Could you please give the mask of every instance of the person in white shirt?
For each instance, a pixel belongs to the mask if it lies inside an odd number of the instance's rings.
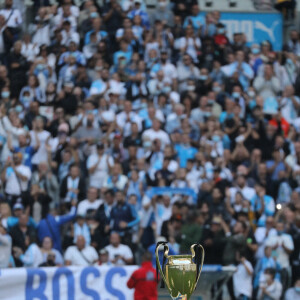
[[[277,280],[275,280],[275,278],[276,270],[272,268],[267,268],[264,273],[264,275],[265,281],[260,284],[259,291],[257,297],[258,300],[271,300],[269,299],[275,300],[279,300],[281,297],[282,291],[282,287],[281,283]]]
[[[28,184],[31,178],[31,172],[30,168],[22,164],[22,160],[23,156],[22,153],[18,152],[13,154],[13,160],[7,160],[5,167],[2,173],[2,181],[5,182],[5,193],[7,197],[8,201],[14,202],[19,196],[20,198],[21,193],[28,190]]]
[[[142,139],[145,140],[150,140],[152,143],[155,139],[159,139],[161,141],[162,147],[163,148],[167,145],[171,143],[169,135],[164,131],[160,129],[161,125],[160,121],[158,119],[154,119],[153,121],[152,128],[145,130],[142,136]]]
[[[33,124],[33,130],[30,131],[31,145],[31,146],[35,148],[37,142],[36,137],[37,136],[39,140],[40,145],[37,151],[33,156],[32,159],[32,164],[37,166],[40,162],[44,161],[48,161],[48,155],[46,146],[48,138],[50,137],[50,133],[48,131],[44,130],[44,121],[42,117],[38,116],[34,119]]]
[[[20,11],[17,9],[13,8],[13,0],[5,0],[5,8],[0,10],[0,14],[4,16],[8,27],[16,28],[22,25],[22,17]]]
[[[265,244],[269,237],[278,235],[277,234],[277,232],[275,228],[273,228],[274,224],[274,219],[272,216],[268,216],[266,220],[266,226],[258,227],[256,229],[254,235],[259,247],[256,253],[256,258],[259,259],[264,257],[264,252]]]
[[[237,299],[250,300],[252,296],[252,282],[253,268],[250,262],[242,255],[240,255],[244,253],[241,253],[237,252],[237,260],[239,263],[237,267],[237,269],[233,276],[233,280],[234,294],[236,298]]]
[[[133,254],[131,250],[127,245],[121,244],[121,242],[120,235],[116,232],[112,232],[110,236],[110,244],[104,248],[107,250],[109,257],[109,261],[114,264],[117,265],[129,265],[133,263]]]
[[[276,225],[277,235],[274,235],[268,238],[266,242],[266,246],[269,246],[273,248],[277,253],[278,257],[278,261],[283,269],[289,269],[290,265],[289,258],[290,254],[293,252],[294,248],[294,244],[291,235],[284,233],[285,224],[283,222],[279,221]]]
[[[298,277],[295,282],[294,286],[288,289],[285,294],[284,299],[285,300],[291,300],[300,299],[300,277]]]
[[[77,212],[77,216],[78,215],[85,217],[86,216],[88,211],[92,210],[96,211],[98,208],[103,202],[102,200],[98,199],[97,200],[98,195],[98,191],[97,188],[91,187],[89,187],[87,195],[87,199],[86,199],[82,201],[78,204]]]
[[[71,29],[71,25],[70,21],[67,20],[63,22],[63,30],[61,31],[62,39],[62,44],[64,44],[69,45],[72,41],[78,45],[80,42],[80,37],[78,33],[79,32],[74,31]]]
[[[76,31],[77,29],[77,18],[72,14],[71,7],[70,5],[66,5],[62,6],[62,13],[57,13],[52,19],[53,26],[52,31],[53,29],[55,30],[61,27],[64,21],[69,21],[71,25],[72,31]]]
[[[18,258],[23,264],[24,267],[31,268],[36,268],[41,264],[43,263],[43,255],[41,250],[37,244],[36,241],[36,237],[31,235],[25,237],[25,240],[28,239],[28,241],[24,243],[28,244],[28,246],[24,254],[22,249],[18,247],[13,247],[14,257]]]
[[[86,246],[86,242],[84,237],[82,236],[78,236],[77,241],[75,246],[69,246],[66,251],[64,257],[66,266],[70,265],[81,266],[89,266],[94,264],[98,259],[98,255],[95,249],[91,246]]]
[[[132,111],[132,105],[130,101],[125,101],[124,104],[124,110],[117,115],[116,117],[116,121],[119,128],[123,133],[123,136],[126,137],[130,135],[131,131],[131,123],[133,122],[137,124],[139,131],[143,130],[142,129],[142,120],[136,113]]]
[[[168,53],[166,50],[162,50],[161,53],[161,67],[164,73],[164,76],[170,80],[172,81],[172,86],[175,91],[177,88],[177,81],[178,75],[176,67],[171,63],[169,62],[168,57]]]
[[[297,113],[300,107],[300,101],[299,97],[295,95],[295,90],[293,86],[292,85],[288,85],[284,89],[282,97],[279,102],[280,106],[280,111],[282,115],[282,116],[287,122],[291,124],[298,117],[298,113]]]
[[[186,33],[184,37],[179,38],[176,42],[177,46],[181,52],[182,54],[186,53],[192,58],[194,62],[198,62],[197,53],[199,49],[200,51],[201,45],[201,41],[198,36],[197,38],[194,34],[194,31],[192,25],[190,25],[190,24],[186,26]]]
[[[28,61],[33,62],[38,54],[39,54],[40,50],[38,45],[31,41],[31,36],[28,34],[24,34],[22,44],[21,53]]]
[[[290,280],[291,267],[290,266],[290,256],[294,249],[294,243],[292,238],[290,234],[284,233],[285,225],[282,221],[278,221],[276,225],[277,235],[269,237],[266,242],[266,246],[272,247],[274,253],[277,257],[277,260],[281,267],[282,268],[281,273],[281,281],[283,285],[284,290],[286,289]]]
[[[7,232],[5,228],[0,222],[0,269],[3,268],[8,268],[11,254],[12,246],[12,240],[10,236]]]
[[[155,203],[154,206],[155,215],[156,225],[156,232],[159,236],[161,234],[161,230],[163,222],[170,219],[172,216],[172,208],[173,206],[171,202],[171,195],[167,194],[165,194],[164,196],[163,194],[163,199],[161,203]]]
[[[80,13],[80,11],[79,6],[73,5],[72,6],[72,1],[70,0],[64,0],[63,2],[63,6],[69,6],[70,11],[71,15],[75,17],[76,18],[78,18]],[[62,16],[63,16],[64,13],[63,8],[64,7],[59,7],[57,11],[58,14]]]
[[[112,166],[111,174],[107,179],[103,187],[110,189],[113,189],[124,190],[128,182],[128,180],[127,176],[123,174],[123,172],[121,164],[117,163],[119,164],[114,164],[113,168]]]
[[[109,155],[104,153],[104,146],[102,143],[98,143],[97,146],[97,153],[93,154],[90,155],[87,160],[87,167],[89,174],[90,178],[89,179],[89,185],[96,188],[101,189],[106,181],[109,173],[109,169],[114,165],[114,161],[112,157]]]
[[[29,31],[32,37],[32,41],[35,45],[40,46],[44,44],[45,45],[49,46],[51,42],[50,39],[50,24],[51,14],[49,14],[46,7],[40,7],[38,13],[38,14],[35,18],[35,22],[29,25]]]
[[[252,198],[256,195],[255,189],[246,185],[246,176],[243,174],[239,173],[237,174],[236,183],[236,187],[232,187],[228,190],[230,191],[231,203],[234,203],[235,199],[235,195],[238,191],[242,193],[243,197],[250,202]]]

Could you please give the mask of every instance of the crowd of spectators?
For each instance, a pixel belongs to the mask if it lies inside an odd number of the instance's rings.
[[[29,15],[22,1],[5,0],[5,5],[0,11],[0,153],[1,175],[0,226],[0,268],[75,265],[123,265],[139,263],[139,255],[147,249],[153,252],[157,240],[169,241],[171,253],[187,253],[194,242],[202,243],[206,251],[205,264],[237,265],[237,271],[228,286],[232,299],[249,299],[256,296],[260,299],[279,299],[286,290],[287,299],[297,299],[288,295],[299,295],[300,275],[300,66],[300,43],[298,30],[291,30],[289,40],[280,52],[274,52],[269,41],[250,45],[242,32],[236,32],[230,41],[218,11],[202,14],[196,0],[158,0],[154,9],[148,10],[143,0],[102,1],[63,0],[58,6],[44,1],[34,1]],[[162,187],[163,193],[152,192]]]

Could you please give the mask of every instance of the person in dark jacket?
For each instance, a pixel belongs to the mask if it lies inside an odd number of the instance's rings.
[[[154,300],[158,299],[157,291],[157,287],[156,272],[151,263],[152,256],[150,252],[145,252],[145,254],[143,255],[141,267],[133,273],[127,283],[128,288],[135,289],[134,296],[134,300],[140,300],[145,299],[150,300]]]
[[[110,229],[115,232],[119,233],[123,240],[123,243],[128,244],[131,240],[131,234],[130,229],[139,223],[140,220],[134,207],[131,205],[125,202],[125,194],[121,191],[117,191],[115,195],[116,201],[117,201],[116,205],[112,208],[110,218]]]
[[[17,247],[21,248],[24,253],[28,245],[28,241],[29,243],[28,237],[32,236],[36,236],[36,232],[35,228],[31,225],[28,225],[28,221],[29,219],[27,214],[26,213],[22,213],[19,218],[19,220],[18,224],[17,224],[11,228],[9,232],[12,238],[12,241],[13,247]]]
[[[12,97],[17,97],[18,99],[21,90],[27,81],[26,76],[27,71],[29,67],[29,64],[26,59],[21,53],[22,43],[21,41],[16,41],[14,45],[13,50],[10,54],[8,58],[9,66],[9,72],[11,84],[10,83]]]
[[[41,220],[38,226],[38,236],[40,243],[46,237],[51,237],[51,238],[53,242],[53,248],[61,252],[62,250],[61,243],[61,239],[60,226],[74,219],[76,215],[76,202],[72,200],[71,205],[71,209],[69,213],[65,215],[63,215],[55,216],[50,213],[49,212],[49,205],[42,213],[43,215]]]
[[[85,197],[86,193],[85,192],[85,183],[84,179],[80,176],[80,171],[79,167],[75,164],[72,164],[69,169],[69,175],[64,178],[61,184],[60,193],[60,197],[63,199],[67,202],[74,200],[78,201],[82,201]]]

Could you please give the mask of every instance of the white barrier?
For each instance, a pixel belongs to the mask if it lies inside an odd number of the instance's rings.
[[[81,300],[133,300],[133,290],[128,289],[126,284],[133,271],[137,269],[137,266],[116,267],[95,266],[89,267],[77,267],[45,268],[27,269],[23,268],[7,269],[0,270],[0,300]]]

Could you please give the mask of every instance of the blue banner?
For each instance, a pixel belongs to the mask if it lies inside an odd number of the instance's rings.
[[[64,299],[73,300],[91,299],[96,300],[129,300],[133,299],[133,290],[127,288],[127,282],[134,270],[136,270],[137,266],[116,267],[102,266],[76,267],[70,267],[27,268],[2,269],[0,276],[0,299],[19,300],[60,300]]]
[[[170,194],[174,195],[177,194],[184,195],[192,197],[195,204],[197,203],[197,195],[193,189],[189,188],[182,188],[164,187],[156,187],[149,189],[146,193],[146,194],[150,199],[154,196],[159,195]]]
[[[260,43],[265,40],[271,42],[274,51],[281,51],[283,43],[283,32],[282,34],[283,26],[282,15],[279,13],[236,13],[222,12],[220,22],[226,25],[227,35],[232,41],[233,34],[241,32],[245,33],[247,40],[250,45],[253,43]]]

